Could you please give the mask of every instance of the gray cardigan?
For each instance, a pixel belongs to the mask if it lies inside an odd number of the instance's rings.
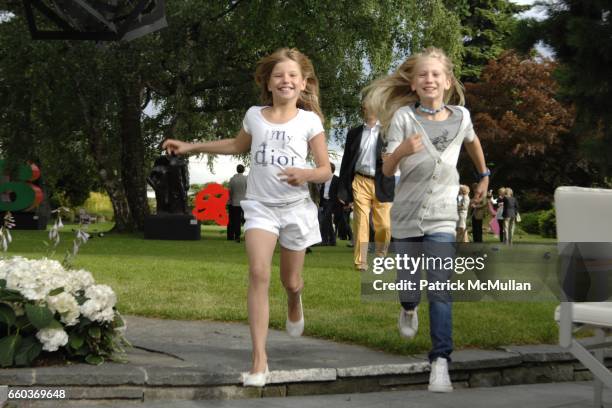
[[[460,127],[454,139],[441,154],[427,137],[425,131],[416,118],[410,106],[405,106],[397,110],[388,129],[388,152],[395,150],[403,140],[415,133],[423,135],[424,148],[418,152],[403,158],[399,164],[400,178],[395,190],[395,198],[391,212],[392,237],[397,238],[416,237],[438,232],[455,233],[455,228],[458,217],[456,198],[459,190],[459,176],[456,166],[464,138],[472,141],[475,136],[471,122],[469,111],[462,107],[451,107],[455,112],[459,111],[462,116]]]

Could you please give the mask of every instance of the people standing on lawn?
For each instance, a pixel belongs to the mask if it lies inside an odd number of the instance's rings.
[[[494,235],[498,236],[500,233],[498,222],[496,218],[497,213],[495,209],[495,205],[496,201],[493,195],[493,191],[489,190],[487,193],[487,208],[491,218],[489,222],[489,231],[493,233]]]
[[[515,226],[518,214],[519,206],[518,202],[514,196],[513,191],[510,187],[505,187],[505,194],[503,200],[503,214],[504,228],[505,240],[506,244],[511,245],[513,244],[513,238]]]
[[[241,201],[245,199],[247,187],[247,177],[243,174],[246,168],[240,163],[236,168],[237,173],[229,180],[229,192],[230,196],[229,201],[229,222],[227,227],[228,231],[227,238],[236,242],[240,243],[242,221],[243,217],[242,207],[240,205]]]
[[[376,244],[376,256],[385,256],[391,238],[390,221],[390,211],[394,195],[395,179],[393,175],[387,176],[382,175],[382,153],[384,145],[380,132],[381,126],[375,115],[369,110],[364,107],[363,112],[364,124],[348,130],[340,172],[340,180],[338,188],[338,198],[343,206],[353,203],[353,210],[354,266],[356,270],[362,271],[367,269],[367,253],[370,240],[370,216],[375,230],[374,240]]]
[[[246,112],[241,129],[235,138],[199,143],[188,143],[176,140],[166,140],[163,145],[170,153],[180,154],[207,153],[236,155],[250,151],[251,167],[248,178],[246,199],[241,202],[245,218],[245,237],[249,266],[248,313],[253,348],[251,370],[243,375],[243,386],[264,386],[269,378],[266,348],[269,319],[269,303],[268,294],[272,261],[277,239],[280,243],[280,276],[288,298],[286,329],[290,336],[301,336],[304,326],[301,294],[303,287],[302,272],[306,248],[321,241],[316,206],[310,199],[307,182],[324,183],[332,177],[323,125],[323,117],[319,104],[319,87],[312,63],[309,58],[296,49],[283,48],[260,60],[256,66],[255,79],[261,90],[261,106],[253,106]],[[311,169],[306,160],[309,148],[317,166]]]
[[[334,220],[336,227],[337,237],[342,240],[346,240],[350,242],[346,245],[354,248],[353,239],[353,234],[351,226],[351,219],[350,214],[352,211],[352,203],[348,204],[342,204],[339,200],[336,207],[334,216]]]
[[[461,243],[468,242],[467,227],[467,221],[468,211],[470,207],[470,200],[469,196],[470,190],[467,185],[460,185],[459,190],[459,194],[457,198],[457,205],[458,217],[456,231],[456,241]]]
[[[496,205],[496,213],[495,218],[497,221],[499,228],[499,238],[502,243],[506,241],[505,232],[503,212],[504,206],[503,202],[506,192],[506,188],[502,187],[498,189],[498,196],[495,203]]]
[[[473,242],[477,242],[479,243],[483,242],[483,221],[485,217],[487,210],[488,200],[486,194],[482,194],[480,199],[478,202],[475,198],[470,202],[470,207],[472,215],[471,217]],[[475,182],[472,186],[473,191],[477,186]]]
[[[455,228],[458,216],[456,199],[459,188],[459,177],[456,168],[461,146],[464,145],[480,176],[474,195],[476,202],[487,192],[490,171],[486,167],[481,145],[473,129],[469,113],[465,108],[448,104],[456,95],[460,106],[464,99],[461,85],[454,76],[452,63],[441,49],[429,48],[412,55],[391,75],[376,81],[367,88],[366,108],[379,118],[388,143],[382,170],[386,176],[393,176],[399,167],[400,178],[395,191],[395,198],[391,212],[392,236],[397,245],[396,253],[410,252],[409,244],[420,243],[425,256],[445,257],[454,255]],[[452,350],[452,303],[448,293],[429,291],[430,332],[432,343],[429,359],[432,364],[428,390],[435,392],[449,392],[453,389],[448,373],[448,364]],[[401,335],[410,338],[416,336],[418,325],[417,309],[421,294],[416,290],[413,295],[402,293],[400,298],[402,306],[398,322]],[[451,278],[452,270],[427,270],[429,282],[445,282]],[[407,279],[418,281],[418,274],[408,274]],[[399,270],[400,278],[406,276],[406,271]],[[420,251],[411,255],[421,256]]]

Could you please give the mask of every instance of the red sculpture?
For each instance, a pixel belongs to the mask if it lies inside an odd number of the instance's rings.
[[[227,226],[229,220],[226,208],[227,201],[229,200],[229,191],[221,185],[216,183],[210,183],[204,189],[197,193],[194,203],[194,208],[192,212],[196,219],[200,221],[211,220],[215,221],[219,226]]]

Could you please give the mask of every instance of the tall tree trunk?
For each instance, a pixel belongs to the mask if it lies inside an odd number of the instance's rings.
[[[112,231],[121,232],[130,232],[134,230],[134,221],[128,203],[127,196],[117,170],[112,163],[112,155],[103,144],[104,136],[101,132],[90,131],[90,147],[92,155],[96,164],[97,171],[103,186],[109,197],[113,208],[115,224]]]
[[[112,230],[118,232],[129,232],[134,230],[134,221],[129,207],[127,198],[117,166],[116,151],[103,130],[104,126],[96,120],[95,113],[96,109],[88,104],[81,90],[80,83],[77,78],[75,82],[77,89],[77,95],[79,99],[83,116],[87,131],[90,150],[93,159],[101,182],[110,199],[113,208],[115,225]]]
[[[149,214],[149,210],[146,193],[146,172],[144,160],[145,156],[145,150],[141,124],[141,98],[142,88],[139,81],[130,78],[123,85],[121,89],[120,124],[121,152],[121,166],[122,182],[126,195],[128,204],[132,217],[135,230],[144,231],[144,219]]]

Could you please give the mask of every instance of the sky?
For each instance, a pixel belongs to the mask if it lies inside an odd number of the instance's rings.
[[[519,14],[519,18],[526,18],[530,17],[538,19],[541,19],[545,17],[545,13],[543,11],[540,7],[535,7],[530,10],[526,12]],[[513,3],[521,5],[533,5],[535,1],[536,0],[511,0],[512,2]]]
[[[189,169],[190,173],[190,184],[202,184],[210,182],[215,182],[222,183],[232,177],[236,172],[236,166],[241,163],[240,159],[232,156],[223,156],[219,155],[216,160],[213,173],[208,169],[206,156],[199,157],[191,157]],[[334,144],[329,145],[330,152],[335,152],[336,156],[331,161],[336,164],[336,175],[339,175],[339,170],[343,152],[341,146]],[[525,18],[532,17],[540,19],[545,17],[541,10],[531,10],[520,15]],[[535,0],[513,0],[514,3],[521,4],[533,4]],[[540,46],[538,49],[543,55],[549,56],[550,52]],[[245,173],[248,174],[248,166]]]

